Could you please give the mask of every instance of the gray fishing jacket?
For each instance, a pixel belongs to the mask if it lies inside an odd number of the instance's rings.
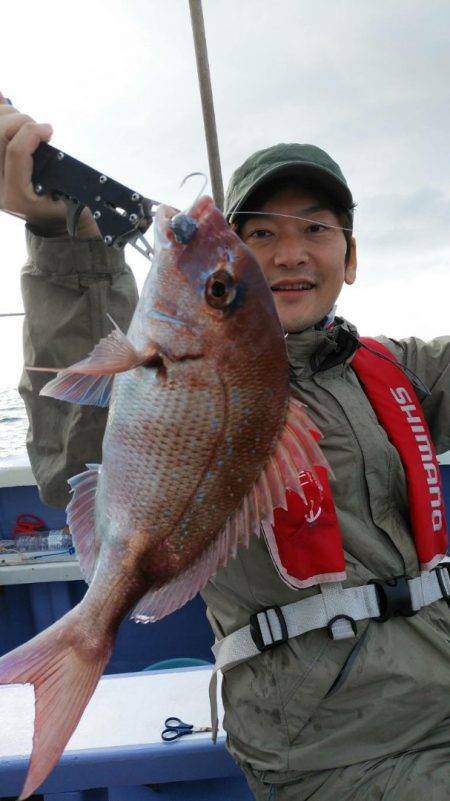
[[[425,749],[450,739],[450,608],[440,600],[409,618],[394,618],[382,624],[375,621],[359,623],[357,640],[330,640],[325,629],[313,631],[270,650],[227,672],[222,683],[230,751],[242,764],[249,763],[269,781],[278,781],[280,773],[289,777],[391,755],[409,749]],[[416,576],[419,569],[410,525],[405,474],[397,452],[382,429],[345,353],[340,357],[330,332],[312,330],[287,337],[292,383],[323,435],[322,447],[337,479],[331,485],[344,543],[348,576],[344,586],[363,585],[375,577]],[[121,253],[105,249],[102,243],[39,238],[28,232],[29,258],[21,276],[26,316],[24,335],[25,364],[64,367],[85,356],[109,329],[106,311],[126,330],[137,296],[134,281]],[[24,372],[20,387],[31,420],[27,447],[42,497],[49,504],[63,508],[68,501],[67,478],[83,469],[87,461],[99,461],[105,412],[38,397],[38,391],[50,376]],[[317,592],[317,588],[292,590],[280,580],[263,541],[256,539],[212,579],[203,592],[211,624],[218,639],[247,624],[251,614],[267,607],[286,604]],[[438,453],[450,449],[450,337],[426,343],[414,338],[399,342],[381,338],[400,362],[414,371],[433,393],[422,404]]]

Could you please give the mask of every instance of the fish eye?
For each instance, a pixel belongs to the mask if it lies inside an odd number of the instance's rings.
[[[236,296],[236,283],[229,273],[224,270],[220,270],[213,273],[208,279],[206,284],[205,295],[207,301],[209,305],[215,308],[225,308],[232,303]]]

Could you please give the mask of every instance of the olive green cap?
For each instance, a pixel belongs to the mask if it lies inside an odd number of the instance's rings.
[[[326,192],[341,206],[351,214],[354,206],[352,195],[340,167],[325,151],[313,145],[293,143],[282,143],[254,153],[232,174],[225,198],[225,215],[232,223],[236,214],[256,190],[269,180],[282,175],[304,178],[310,183],[317,184],[318,189]]]

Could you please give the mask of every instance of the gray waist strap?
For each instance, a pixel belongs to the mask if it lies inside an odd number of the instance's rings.
[[[359,587],[343,588],[341,583],[322,584],[320,593],[282,607],[271,607],[252,616],[250,623],[216,643],[212,649],[216,660],[215,669],[225,671],[273,646],[312,630],[326,628],[332,640],[357,636],[357,621],[375,619],[382,622],[394,616],[411,616],[424,607],[442,598],[450,599],[450,578],[446,563],[430,572],[424,571],[417,578],[398,577],[386,580],[381,580]]]
[[[450,606],[450,561],[445,561],[432,571],[423,571],[418,577],[410,579],[404,576],[381,580],[359,587],[343,588],[341,583],[331,583],[320,585],[321,593],[281,607],[271,607],[252,616],[249,624],[218,641],[212,648],[216,662],[209,686],[213,735],[216,740],[218,726],[217,711],[217,670],[226,671],[272,647],[312,630],[326,628],[331,639],[344,639],[357,636],[357,622],[363,620],[372,619],[382,622],[397,616],[411,617],[422,608],[438,600],[446,599]]]

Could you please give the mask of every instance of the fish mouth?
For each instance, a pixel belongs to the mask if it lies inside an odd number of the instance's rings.
[[[191,208],[184,211],[179,211],[172,209],[167,209],[167,215],[165,220],[169,234],[173,236],[178,244],[187,244],[194,237],[196,232],[201,225],[206,222],[211,213],[217,210],[213,200],[208,196],[203,196],[194,202]],[[167,218],[170,214],[170,219]]]
[[[173,217],[178,214],[178,210],[166,205],[162,204],[157,207],[155,215],[153,228],[154,232],[154,248],[156,253],[160,249],[167,249],[170,245],[170,240],[168,235],[170,232],[170,222]]]
[[[198,221],[186,213],[180,212],[171,218],[168,224],[171,231],[172,231],[177,242],[181,244],[188,244],[197,232],[199,225]]]
[[[156,211],[154,223],[155,251],[157,243],[162,247],[166,248],[181,245],[187,245],[195,236],[200,226],[207,221],[210,215],[217,211],[213,199],[206,195],[194,202],[191,208],[183,211],[161,204]]]

